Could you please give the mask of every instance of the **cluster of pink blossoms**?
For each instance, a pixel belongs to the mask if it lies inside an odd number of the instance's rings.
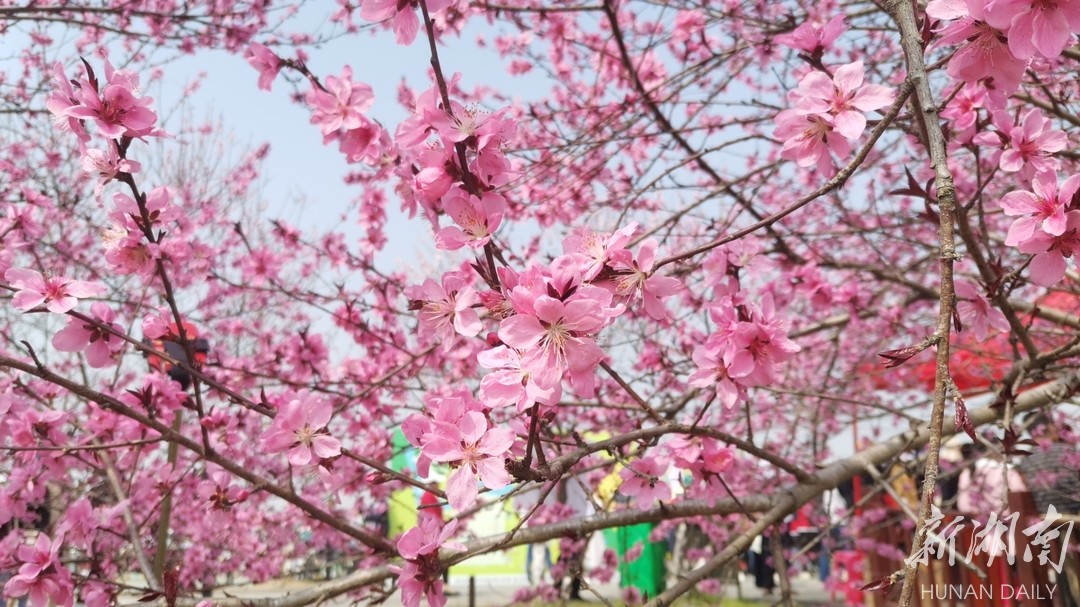
[[[866,126],[865,112],[881,109],[893,102],[894,92],[885,86],[864,83],[864,69],[861,61],[839,66],[832,75],[819,71],[811,71],[801,79],[797,88],[788,93],[792,108],[781,111],[776,117],[775,137],[784,140],[780,157],[794,161],[801,167],[816,166],[827,175],[833,167],[830,152],[843,159],[850,154],[852,145],[862,134]]]
[[[682,289],[677,279],[655,275],[657,244],[653,239],[645,239],[635,253],[625,247],[636,229],[636,224],[610,234],[581,231],[564,240],[564,254],[545,266],[533,266],[521,273],[507,267],[498,268],[499,289],[477,293],[461,273],[447,273],[440,287],[431,280],[406,292],[413,299],[412,308],[420,310],[420,334],[448,340],[455,335],[471,337],[480,333],[483,324],[474,308],[486,309],[488,318],[499,321],[496,346],[478,355],[480,365],[492,370],[481,382],[480,396],[489,407],[517,406],[522,412],[536,403],[551,405],[560,399],[564,379],[569,381],[578,395],[586,397],[594,392],[595,370],[605,356],[595,338],[638,300],[645,314],[660,322],[669,316],[663,301]]]
[[[163,135],[156,127],[157,117],[150,107],[152,100],[138,95],[139,79],[134,73],[115,69],[105,60],[105,83],[100,82],[90,66],[84,62],[81,77],[69,81],[61,63],[54,68],[55,91],[48,97],[47,108],[79,137],[83,168],[99,178],[95,192],[99,197],[105,184],[138,171],[140,164],[126,159],[124,153],[130,140]],[[160,255],[158,243],[153,241],[153,230],[177,218],[180,212],[170,203],[170,191],[165,188],[157,188],[146,194],[140,194],[138,200],[122,193],[115,193],[111,227],[104,232],[105,259],[117,274],[153,275]],[[115,319],[115,311],[99,301],[92,306],[93,322],[72,318],[66,327],[54,336],[53,344],[58,350],[72,352],[85,351],[88,364],[93,367],[103,367],[114,363],[124,343],[117,335],[121,330]],[[103,295],[103,285],[46,276],[30,270],[12,268],[4,276],[17,291],[13,305],[26,311],[43,303],[50,312],[66,313],[73,309],[80,298]],[[92,138],[88,124],[93,124],[105,140],[106,150],[87,147]]]
[[[667,501],[673,498],[672,486],[669,471],[672,467],[690,473],[692,481],[685,489],[698,497],[716,499],[726,494],[718,478],[720,474],[730,469],[734,462],[734,450],[709,437],[699,436],[677,435],[663,444],[666,455],[651,454],[631,462],[619,472],[622,480],[618,492],[632,499],[637,508],[644,510],[653,507],[656,501]]]
[[[43,533],[38,535],[35,545],[19,545],[16,555],[16,562],[21,564],[16,575],[7,581],[4,587],[4,594],[9,597],[28,596],[30,607],[43,607],[52,604],[70,607],[73,603],[73,581],[67,567],[60,562],[59,554],[63,541],[62,535],[53,540]]]
[[[325,79],[325,85],[312,88],[306,95],[306,100],[313,112],[311,122],[319,127],[324,136],[324,144],[337,140],[340,150],[350,162],[364,162],[375,163],[382,154],[382,148],[386,134],[382,128],[365,115],[375,101],[371,87],[365,83],[353,82],[351,66],[345,66],[340,77],[330,76]]]
[[[466,509],[474,503],[478,495],[477,478],[489,489],[501,489],[509,484],[510,478],[505,468],[504,460],[515,453],[515,432],[507,428],[496,428],[488,416],[489,408],[462,389],[443,396],[431,396],[426,400],[425,414],[414,414],[404,421],[402,429],[407,439],[421,449],[417,464],[417,474],[427,477],[432,462],[447,463],[453,470],[447,482],[446,493],[450,506],[459,511]]]
[[[1080,3],[1076,0],[933,0],[927,5],[926,14],[932,18],[949,22],[939,28],[940,37],[938,43],[944,45],[963,43],[950,59],[947,69],[950,76],[966,82],[972,82],[991,77],[1007,94],[1015,91],[1030,60],[1035,57],[1055,59],[1073,42],[1073,35],[1080,31]]]
[[[1080,187],[1080,175],[1072,175],[1059,185],[1056,171],[1045,171],[1037,174],[1031,181],[1031,190],[1018,190],[1006,194],[1000,202],[1007,216],[1018,217],[1011,226],[1005,241],[1007,245],[1018,247],[1020,251],[1034,256],[1030,265],[1031,280],[1039,286],[1052,286],[1064,277],[1068,260],[1080,251],[1080,212],[1075,203],[1076,195]]]
[[[745,397],[746,388],[770,384],[773,380],[777,364],[789,359],[801,349],[787,337],[788,325],[775,311],[771,295],[766,295],[758,307],[736,295],[710,307],[709,313],[716,327],[703,344],[694,350],[693,359],[698,368],[688,379],[692,387],[715,388],[721,404],[730,408]]]
[[[426,597],[429,607],[441,607],[447,603],[443,590],[442,572],[444,568],[440,562],[439,553],[440,549],[459,551],[466,550],[464,545],[451,540],[456,530],[458,521],[453,521],[444,526],[442,521],[435,517],[422,516],[417,526],[407,531],[399,538],[396,546],[399,553],[405,561],[401,567],[390,567],[399,574],[402,604],[406,607],[418,607],[422,597]]]
[[[493,112],[465,106],[451,100],[449,108],[445,106],[436,85],[415,97],[413,115],[398,125],[394,140],[402,157],[410,160],[397,168],[403,207],[413,214],[419,206],[436,231],[436,246],[450,251],[465,247],[479,249],[487,245],[508,210],[508,202],[498,190],[517,176],[502,149],[503,144],[515,136],[517,127],[506,108]],[[452,225],[441,227],[439,219],[444,214],[452,220]],[[456,88],[456,76],[449,84]]]

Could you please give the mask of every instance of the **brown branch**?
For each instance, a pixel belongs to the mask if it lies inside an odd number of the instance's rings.
[[[933,404],[930,422],[929,449],[926,460],[918,524],[912,544],[911,555],[917,555],[926,541],[928,530],[927,521],[931,514],[932,502],[939,472],[939,455],[948,387],[952,382],[949,369],[951,325],[955,301],[953,278],[953,266],[956,259],[954,228],[954,212],[957,206],[953,179],[947,164],[947,148],[933,94],[930,87],[923,55],[924,51],[913,3],[909,0],[889,0],[884,6],[899,28],[908,70],[907,80],[914,85],[916,114],[924,122],[931,163],[934,170],[939,206],[939,223],[938,238],[940,249],[939,265],[940,269],[939,310],[935,334],[938,338]],[[910,607],[916,581],[917,568],[908,564],[915,560],[910,558],[905,561],[903,584],[899,601],[901,607]]]
[[[158,421],[142,414],[116,399],[77,383],[46,369],[6,356],[0,356],[0,366],[22,371],[65,389],[73,394],[98,404],[103,408],[129,418],[161,435],[163,439],[182,447],[211,463],[217,464],[235,476],[278,497],[300,509],[313,519],[357,540],[372,549],[392,554],[397,551],[387,539],[353,526],[336,516],[316,506],[291,490],[283,488],[267,479],[260,476],[237,462],[213,452],[206,452],[200,443],[186,437]]]
[[[912,91],[912,83],[905,80],[893,104],[871,132],[867,141],[852,160],[827,182],[815,190],[788,206],[743,229],[705,244],[660,260],[654,265],[654,271],[665,265],[685,260],[768,227],[820,197],[843,186],[863,162],[885,131],[895,119]]]
[[[778,488],[773,494],[748,496],[741,501],[742,508],[731,499],[711,500],[686,500],[642,510],[634,509],[600,513],[585,519],[573,519],[520,530],[514,539],[507,542],[504,534],[478,539],[466,544],[466,552],[444,558],[444,563],[459,562],[493,550],[537,543],[564,536],[578,535],[604,529],[641,523],[701,516],[710,516],[739,513],[743,510],[767,513],[759,520],[760,530],[756,524],[738,536],[720,553],[682,579],[677,585],[651,602],[650,606],[667,605],[718,568],[742,554],[760,531],[826,490],[837,486],[863,471],[867,465],[877,465],[890,460],[905,451],[919,449],[929,442],[930,430],[914,429],[880,442],[859,453],[828,465],[812,477],[796,484]],[[393,577],[387,565],[357,571],[341,579],[329,581],[284,597],[246,598],[213,598],[217,607],[298,607],[333,597]],[[1015,412],[1025,412],[1061,402],[1080,390],[1080,371],[1075,371],[1051,383],[1028,391],[1016,397]],[[1000,408],[984,407],[968,411],[972,424],[977,427],[999,420],[1001,413]],[[203,598],[185,598],[177,601],[178,607],[194,607]],[[954,420],[950,415],[944,434],[956,434]],[[165,605],[160,599],[154,603],[141,603],[136,605]]]

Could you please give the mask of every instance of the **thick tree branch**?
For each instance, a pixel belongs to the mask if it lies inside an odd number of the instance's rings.
[[[956,258],[954,230],[954,214],[957,204],[952,175],[947,164],[946,141],[940,125],[939,114],[927,75],[919,26],[916,20],[914,3],[909,0],[890,0],[884,6],[898,25],[908,70],[908,81],[914,85],[917,115],[924,119],[931,164],[934,170],[939,207],[939,223],[938,236],[940,251],[939,265],[940,269],[939,308],[936,330],[937,349],[933,404],[930,422],[929,449],[926,460],[918,523],[910,554],[917,554],[926,542],[928,530],[927,521],[930,516],[939,468],[939,455],[948,386],[952,383],[949,366],[951,325],[955,303],[953,268]],[[913,594],[917,570],[913,566],[905,565],[903,586],[899,602],[901,607],[909,607]]]

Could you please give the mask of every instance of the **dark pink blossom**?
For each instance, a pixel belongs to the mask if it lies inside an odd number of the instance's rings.
[[[824,24],[810,20],[804,22],[789,33],[782,34],[775,37],[775,41],[791,48],[813,54],[820,54],[832,46],[835,41],[846,29],[844,14],[837,14]]]
[[[91,307],[91,314],[99,324],[91,323],[75,317],[69,318],[68,324],[54,335],[52,343],[57,350],[65,352],[84,352],[87,364],[95,368],[101,368],[115,364],[118,352],[124,348],[125,342],[116,334],[123,334],[123,328],[115,322],[115,312],[106,302],[94,302]],[[107,330],[102,326],[111,328],[112,331]]]

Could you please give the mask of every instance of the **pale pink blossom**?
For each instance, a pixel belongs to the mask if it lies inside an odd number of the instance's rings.
[[[138,228],[142,229],[174,221],[180,217],[180,211],[176,206],[171,204],[172,190],[167,187],[160,186],[154,188],[145,195],[142,209],[132,197],[120,192],[116,193],[113,198],[116,210],[109,215],[117,224],[132,229]]]
[[[490,240],[494,232],[498,229],[508,205],[502,195],[494,192],[485,192],[481,199],[462,191],[456,190],[443,200],[444,209],[457,225],[445,227],[436,232],[436,247],[447,250],[457,250],[465,246],[476,249],[483,248]]]
[[[70,79],[66,75],[63,64],[59,61],[54,64],[53,69],[52,81],[55,87],[46,100],[46,107],[54,116],[59,128],[73,133],[83,142],[89,141],[90,137],[80,119],[70,115],[69,111],[80,105],[80,101]]]
[[[641,294],[645,312],[653,319],[660,321],[668,318],[668,311],[662,301],[682,290],[682,283],[673,277],[658,276],[653,273],[658,245],[655,239],[649,238],[642,242],[636,259],[631,258],[629,250],[622,250],[612,267],[617,272],[626,272],[616,277],[616,294],[625,297]]]
[[[671,490],[664,478],[669,463],[663,458],[655,456],[647,456],[631,462],[619,472],[623,482],[619,487],[619,492],[634,499],[637,507],[643,510],[649,509],[655,501],[666,501],[672,498]]]
[[[972,134],[967,132],[975,127],[979,114],[979,109],[984,106],[986,91],[985,87],[976,84],[964,83],[955,95],[949,96],[948,104],[941,112],[941,117],[952,122],[953,131],[959,134],[963,134],[963,141],[970,140]]]
[[[575,229],[563,239],[563,250],[565,254],[576,254],[583,255],[589,260],[582,272],[582,279],[590,281],[597,277],[616,253],[623,251],[639,226],[635,221],[626,226],[611,233],[595,232],[583,227]]]
[[[448,479],[446,492],[450,506],[460,512],[475,503],[478,491],[476,481],[477,475],[488,489],[499,489],[509,484],[510,478],[505,468],[504,461],[515,439],[512,431],[504,428],[489,428],[487,420],[482,413],[471,411],[464,414],[457,425],[437,423],[433,425],[431,437],[425,441],[424,450],[434,461],[449,463],[455,468]]]
[[[378,22],[393,19],[393,26],[396,42],[402,45],[410,45],[415,39],[420,27],[420,21],[416,9],[418,5],[417,0],[361,0],[361,17],[367,21]],[[433,0],[426,2],[429,12],[433,14],[446,8],[452,4],[454,0]]]
[[[835,41],[846,29],[844,14],[837,14],[824,24],[810,20],[804,22],[789,33],[782,34],[774,38],[775,42],[782,44],[791,48],[813,54],[820,54],[832,46]]]
[[[803,51],[813,54],[820,54],[833,45],[847,27],[843,22],[844,15],[839,14],[830,19],[824,25],[819,22],[809,21],[803,22],[791,32],[783,33],[773,39],[777,42],[797,51]]]
[[[1001,15],[1001,19],[995,25],[1005,25],[1003,21],[1008,20],[1007,33],[1009,48],[1018,59],[1028,59],[1038,54],[1049,59],[1056,58],[1068,47],[1074,43],[1073,34],[1080,32],[1080,0],[991,0],[987,5],[987,12],[993,15]]]
[[[245,501],[249,495],[248,491],[232,484],[233,478],[228,472],[222,469],[215,469],[209,472],[209,478],[199,483],[196,493],[207,511],[211,520],[219,524],[228,523],[229,515],[235,505]]]
[[[1034,233],[1032,237],[1018,245],[1021,252],[1034,255],[1029,268],[1032,282],[1040,286],[1048,287],[1057,284],[1064,277],[1067,266],[1066,260],[1080,252],[1080,211],[1071,211],[1066,214],[1066,226],[1062,235],[1052,236],[1040,231]]]
[[[329,401],[319,398],[293,399],[279,411],[271,426],[262,437],[262,448],[270,454],[288,450],[288,459],[291,464],[298,466],[304,466],[319,458],[329,458],[338,456],[341,452],[340,441],[329,434],[326,428],[333,414],[333,406]]]
[[[99,89],[99,83],[90,75],[80,80],[75,95],[80,104],[67,108],[66,115],[70,117],[93,120],[102,134],[110,139],[117,139],[123,136],[137,138],[141,138],[154,134],[154,126],[157,121],[157,116],[149,107],[153,101],[150,97],[137,97],[139,78],[136,73],[125,70],[114,70],[110,63],[105,60],[106,84]]]
[[[445,548],[456,551],[462,551],[466,549],[462,543],[449,540],[456,532],[459,521],[455,519],[444,525],[440,519],[432,517],[421,517],[418,522],[418,526],[407,530],[398,540],[396,545],[398,552],[404,559],[415,560],[421,557],[437,553],[441,548]]]
[[[106,150],[92,148],[84,150],[81,157],[81,165],[84,171],[99,178],[94,190],[96,197],[100,198],[102,192],[105,185],[122,173],[133,174],[139,172],[141,165],[137,162],[120,157],[115,141],[109,140],[106,145]]]
[[[313,88],[306,95],[306,101],[312,108],[311,124],[318,125],[323,135],[332,135],[343,129],[348,130],[367,126],[369,122],[364,114],[371,108],[374,102],[374,97],[371,87],[366,84],[352,81],[352,67],[347,65],[343,69],[340,77],[328,76],[325,80],[324,89]]]
[[[10,268],[5,273],[4,277],[17,291],[12,300],[12,305],[18,309],[28,311],[43,303],[50,312],[62,314],[68,312],[78,304],[79,298],[98,297],[106,292],[105,285],[53,276],[47,276],[35,271],[19,268]]]
[[[1065,214],[1080,186],[1080,175],[1070,176],[1059,189],[1056,172],[1040,172],[1031,181],[1032,191],[1016,190],[1005,195],[1000,202],[1007,216],[1019,217],[1010,227],[1005,243],[1012,247],[1031,238],[1037,229],[1051,236],[1060,236],[1066,228]]]
[[[509,346],[525,352],[524,358],[527,369],[538,377],[545,386],[558,382],[564,372],[569,369],[575,374],[591,374],[604,355],[591,336],[602,327],[607,318],[604,302],[593,298],[581,297],[564,302],[546,295],[541,295],[530,302],[532,313],[519,313],[502,321],[498,334],[501,340]]]
[[[73,583],[69,572],[59,559],[59,552],[62,546],[62,536],[52,540],[44,533],[40,533],[34,545],[23,545],[17,549],[17,559],[21,564],[16,575],[7,581],[4,587],[4,595],[14,598],[28,596],[30,607],[45,607],[51,603],[67,607],[73,605]]]
[[[992,113],[992,121],[998,131],[978,133],[973,140],[977,144],[1001,149],[994,152],[1000,167],[1005,172],[1018,172],[1021,178],[1030,180],[1037,172],[1056,171],[1059,167],[1059,162],[1053,156],[1067,147],[1069,140],[1063,131],[1052,128],[1052,121],[1044,116],[1038,108],[1031,108],[1022,117],[1019,124],[1014,124],[1012,117],[1006,111],[996,111]]]
[[[154,274],[157,268],[157,261],[161,256],[159,244],[147,242],[142,233],[133,229],[129,230],[115,225],[103,233],[103,247],[105,251],[104,259],[112,268],[116,272],[120,274],[133,274],[146,277]]]
[[[428,115],[434,128],[447,144],[465,142],[470,148],[480,151],[486,150],[490,146],[504,140],[515,128],[512,122],[506,116],[509,108],[504,108],[494,112],[489,112],[473,107],[467,107],[451,100],[451,112],[444,111],[432,112]]]
[[[722,444],[717,440],[710,438],[704,438],[701,464],[705,471],[712,474],[720,474],[730,469],[734,463],[734,452],[732,448]]]
[[[423,285],[406,287],[405,293],[411,300],[410,308],[419,309],[419,333],[422,338],[437,338],[445,342],[451,341],[455,334],[470,337],[477,335],[483,327],[477,312],[473,308],[479,301],[476,291],[468,285],[462,273],[448,272],[443,275],[441,285],[430,278],[426,279]]]
[[[793,109],[788,109],[780,112],[775,118],[776,126],[773,136],[784,141],[780,154],[781,158],[795,161],[798,166],[805,168],[815,166],[824,174],[832,171],[830,152],[841,158],[847,157],[851,151],[851,146],[847,138],[841,135],[835,127],[831,116],[814,114],[808,115]]]
[[[939,30],[940,36],[938,43],[944,45],[963,43],[950,59],[947,69],[948,75],[966,82],[975,82],[985,78],[992,78],[1009,94],[1018,87],[1027,64],[1026,60],[1018,59],[1008,47],[1006,33],[1002,30],[1008,26],[1002,23],[1003,16],[998,12],[988,12],[987,0],[933,0],[927,5],[926,14],[934,19],[955,21],[944,26]]]
[[[264,45],[257,43],[253,43],[249,45],[244,57],[247,62],[259,72],[259,76],[257,85],[260,90],[271,91],[272,85],[280,70],[282,65],[282,60],[272,51]]]
[[[860,137],[866,126],[865,112],[879,109],[892,103],[895,96],[893,91],[881,85],[863,84],[864,70],[862,61],[839,66],[831,78],[820,71],[812,71],[801,79],[798,88],[792,95],[795,111],[803,115],[832,116],[832,127],[847,139],[854,140]]]
[[[745,394],[744,388],[737,380],[750,374],[753,369],[753,357],[744,350],[732,351],[721,343],[714,341],[697,346],[692,355],[692,359],[697,368],[688,378],[688,383],[691,387],[706,388],[714,388],[720,404],[727,408],[732,408]]]
[[[971,281],[961,279],[955,282],[955,291],[957,299],[956,308],[962,323],[971,330],[977,340],[984,341],[992,332],[1007,332],[1010,328],[1007,319],[1001,311],[993,307],[981,290]]]
[[[505,346],[499,346],[490,350],[480,352],[477,356],[477,361],[480,365],[493,371],[485,375],[480,384],[479,397],[485,404],[493,408],[516,405],[519,412],[523,412],[536,403],[553,405],[557,403],[561,395],[561,386],[559,382],[549,385],[544,385],[526,369],[520,352]]]

